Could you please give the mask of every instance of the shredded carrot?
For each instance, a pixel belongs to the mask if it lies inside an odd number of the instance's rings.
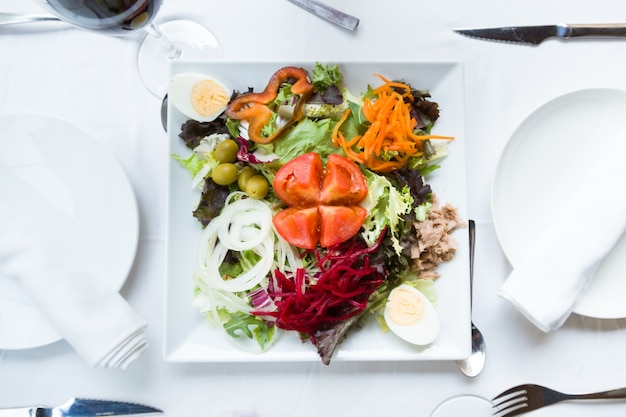
[[[351,110],[347,109],[333,130],[332,137],[334,146],[342,148],[347,157],[358,163],[367,165],[370,169],[380,172],[389,172],[404,166],[411,157],[417,157],[423,154],[423,141],[433,139],[453,140],[453,137],[436,135],[421,135],[414,132],[417,121],[410,116],[411,103],[414,99],[408,85],[400,82],[393,82],[386,79],[382,75],[375,74],[385,83],[374,89],[375,99],[365,99],[362,108],[363,115],[370,125],[367,131],[363,134],[347,139],[341,131],[341,126],[348,118]]]

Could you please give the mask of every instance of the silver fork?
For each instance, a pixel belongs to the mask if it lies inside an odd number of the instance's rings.
[[[617,389],[587,394],[567,394],[559,392],[543,386],[532,384],[524,384],[508,389],[492,399],[495,409],[494,414],[503,417],[512,417],[563,401],[570,400],[605,399],[621,399],[626,398],[626,388]],[[503,400],[496,404],[496,400]]]

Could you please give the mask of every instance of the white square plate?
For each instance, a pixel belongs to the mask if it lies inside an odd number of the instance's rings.
[[[261,354],[248,353],[235,347],[221,331],[210,326],[192,306],[193,294],[192,275],[194,271],[196,248],[202,228],[192,214],[199,196],[197,192],[192,190],[190,174],[171,158],[169,164],[169,192],[168,211],[167,272],[165,290],[165,326],[164,359],[173,362],[265,362],[320,361],[315,347],[308,342],[303,344],[296,334],[284,334],[270,350]],[[463,70],[462,64],[450,62],[322,62],[326,64],[338,64],[344,76],[344,84],[355,95],[367,90],[368,85],[377,86],[382,82],[373,74],[380,74],[389,79],[402,79],[418,89],[429,89],[433,100],[440,104],[441,115],[432,133],[455,136],[456,140],[450,143],[448,157],[442,161],[442,167],[426,179],[443,204],[447,202],[456,207],[463,218],[467,218],[464,121]],[[391,333],[383,333],[373,319],[362,328],[352,331],[335,352],[332,361],[453,360],[468,357],[471,350],[469,270],[467,228],[453,232],[460,246],[453,261],[439,265],[441,276],[436,283],[438,298],[437,308],[441,324],[438,339],[427,347],[418,347],[403,341]],[[262,91],[273,73],[283,66],[302,66],[310,71],[316,62],[183,62],[174,62],[171,69],[173,75],[184,72],[198,72],[213,76],[229,87],[244,92],[251,86],[256,91]],[[189,155],[178,134],[185,118],[170,105],[168,109],[170,154]]]

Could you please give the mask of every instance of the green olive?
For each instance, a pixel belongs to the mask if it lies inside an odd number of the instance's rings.
[[[232,183],[237,180],[238,174],[237,168],[234,164],[230,163],[221,163],[213,169],[211,173],[211,177],[214,182],[219,185],[228,185]]]
[[[245,166],[241,171],[239,174],[238,181],[237,179],[238,186],[240,190],[244,190],[246,189],[246,185],[249,179],[255,175],[257,175],[257,171],[251,167],[249,166]]]
[[[214,153],[214,157],[220,162],[225,163],[234,163],[237,159],[237,153],[239,149],[238,145],[236,141],[231,139],[226,139],[218,144],[215,149]]]
[[[245,192],[253,199],[262,199],[268,194],[269,190],[269,184],[265,177],[257,174],[253,176],[248,180],[245,188]]]

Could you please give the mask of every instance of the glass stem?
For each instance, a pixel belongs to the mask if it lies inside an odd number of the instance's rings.
[[[174,60],[180,57],[182,52],[180,48],[176,47],[158,27],[154,23],[150,23],[146,29],[148,33],[155,37],[159,43],[166,53],[169,60]]]

